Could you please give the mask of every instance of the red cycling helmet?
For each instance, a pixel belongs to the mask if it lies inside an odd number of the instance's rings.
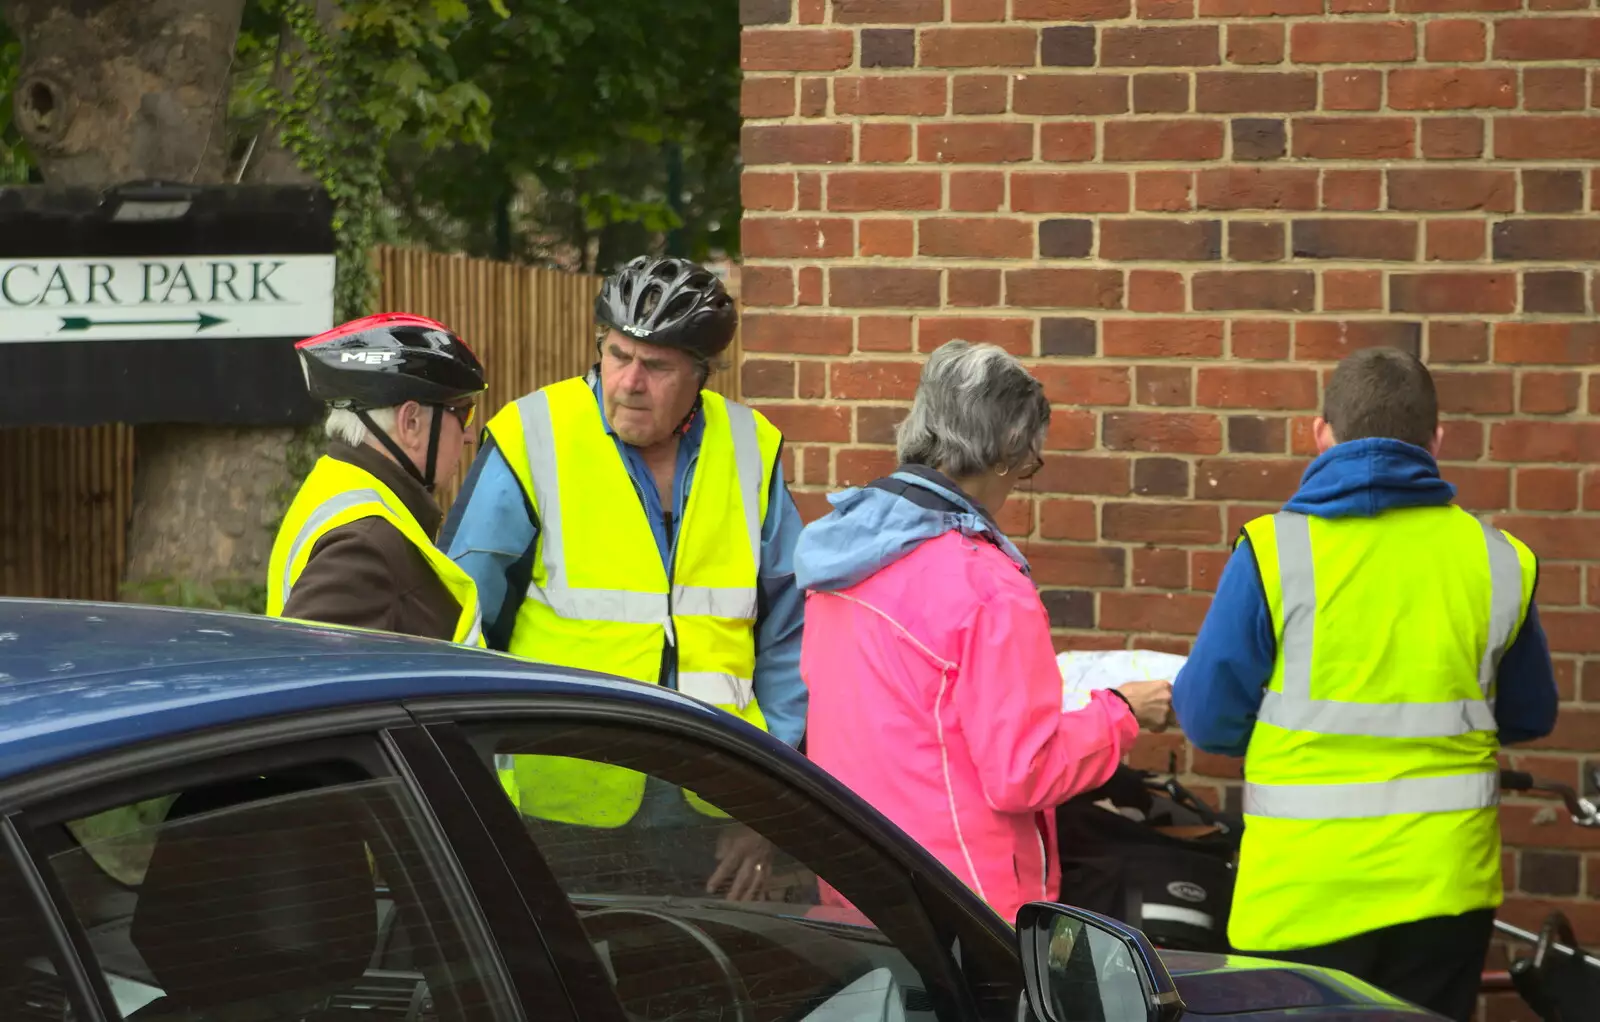
[[[369,431],[412,476],[431,492],[434,487],[437,449],[444,411],[487,389],[482,366],[467,345],[451,330],[437,321],[408,313],[383,313],[353,320],[296,344],[311,395],[335,408],[353,411]],[[367,414],[370,409],[398,406],[413,401],[435,408],[425,469],[421,470]]]

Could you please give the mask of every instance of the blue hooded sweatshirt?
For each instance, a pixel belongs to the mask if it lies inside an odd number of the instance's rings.
[[[1193,744],[1210,753],[1239,757],[1245,754],[1276,656],[1275,634],[1255,559],[1247,538],[1240,540],[1225,567],[1214,599],[1188,659],[1174,683],[1173,705],[1184,733]],[[1335,445],[1312,462],[1303,475],[1299,489],[1283,509],[1322,518],[1371,517],[1395,508],[1448,505],[1456,489],[1440,477],[1434,457],[1420,447],[1389,439],[1364,439]],[[1535,606],[1531,601],[1524,623],[1499,664],[1494,712],[1502,745],[1548,736],[1555,726],[1558,695],[1546,638]]]

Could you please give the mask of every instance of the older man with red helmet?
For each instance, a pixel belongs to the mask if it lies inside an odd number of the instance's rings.
[[[416,315],[389,313],[357,319],[297,344],[311,395],[331,405],[325,426],[331,445],[309,474],[285,516],[270,557],[267,614],[437,638],[481,646],[481,614],[474,581],[434,545],[442,514],[432,495],[436,480],[456,472],[475,412],[474,397],[485,389],[483,367],[465,343],[444,325]]]

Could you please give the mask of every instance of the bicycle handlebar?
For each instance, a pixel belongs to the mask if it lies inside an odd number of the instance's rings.
[[[1542,793],[1556,795],[1562,800],[1574,824],[1588,828],[1600,828],[1600,807],[1589,798],[1581,797],[1570,787],[1560,783],[1539,779],[1524,771],[1500,770],[1500,786],[1503,790],[1525,793]],[[1600,770],[1596,770],[1595,780],[1600,788]]]

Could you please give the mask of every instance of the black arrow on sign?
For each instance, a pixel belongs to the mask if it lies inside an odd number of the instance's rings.
[[[192,319],[140,319],[122,320],[92,319],[88,317],[62,317],[61,331],[81,331],[104,326],[193,326],[199,332],[225,322],[223,318],[213,316],[202,312]]]

